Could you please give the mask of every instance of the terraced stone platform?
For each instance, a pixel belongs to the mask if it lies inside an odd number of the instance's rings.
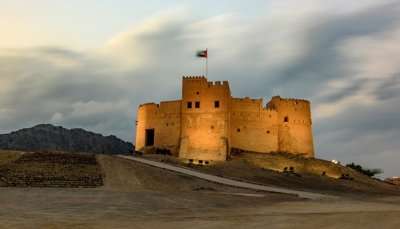
[[[0,167],[0,186],[19,187],[67,187],[71,188],[86,187],[95,187],[102,186],[103,182],[101,170],[97,162],[95,155],[89,154],[61,153],[26,153],[16,160],[1,166]]]

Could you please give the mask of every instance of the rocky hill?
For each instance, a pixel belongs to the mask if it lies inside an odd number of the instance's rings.
[[[130,143],[122,140],[112,135],[110,136],[105,136],[84,130],[85,129],[67,129],[59,126],[55,126],[48,124],[41,124],[30,128],[23,129],[7,134],[0,134],[0,149],[11,150],[36,151],[55,151],[78,152],[83,152],[105,154],[124,154],[132,152],[134,146]]]

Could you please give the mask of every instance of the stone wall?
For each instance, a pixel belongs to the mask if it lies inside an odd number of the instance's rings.
[[[231,127],[230,131],[231,137],[231,148],[240,148],[240,149],[266,153],[279,151],[278,144],[278,137],[277,112],[273,110],[263,108],[263,103],[262,99],[238,98],[232,98],[231,102],[230,117],[230,121]]]

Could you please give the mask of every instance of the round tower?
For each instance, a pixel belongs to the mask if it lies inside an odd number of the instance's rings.
[[[268,104],[268,107],[277,111],[278,115],[278,137],[279,151],[295,154],[299,154],[308,157],[314,157],[314,150],[312,128],[312,123],[310,106],[310,102],[306,100],[296,99],[286,99],[279,96],[274,96]]]
[[[157,104],[153,103],[149,103],[145,104],[141,104],[138,109],[137,115],[136,126],[136,134],[135,147],[136,151],[146,152],[149,149],[153,148],[155,144],[155,134],[156,120],[156,116],[158,108]]]

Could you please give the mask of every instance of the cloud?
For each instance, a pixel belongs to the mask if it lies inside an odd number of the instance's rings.
[[[27,49],[0,50],[0,131],[4,132],[40,123],[53,123],[71,127],[82,127],[105,134],[114,134],[126,140],[133,140],[136,109],[140,103],[180,98],[180,76],[204,74],[204,63],[194,56],[196,49],[210,48],[209,79],[214,80],[229,80],[234,96],[247,96],[268,98],[275,94],[290,97],[306,98],[312,100],[317,155],[326,159],[336,159],[348,162],[353,161],[372,167],[384,167],[388,175],[399,175],[400,171],[392,161],[399,146],[396,139],[400,134],[400,119],[398,115],[400,104],[400,68],[396,62],[400,57],[400,51],[397,42],[400,38],[400,3],[365,1],[359,4],[346,5],[342,2],[326,4],[320,1],[307,1],[305,5],[284,3],[274,4],[262,15],[247,17],[231,12],[206,18],[194,18],[184,9],[157,14],[128,31],[118,34],[103,46],[95,50],[76,51],[61,47],[42,47]]]

